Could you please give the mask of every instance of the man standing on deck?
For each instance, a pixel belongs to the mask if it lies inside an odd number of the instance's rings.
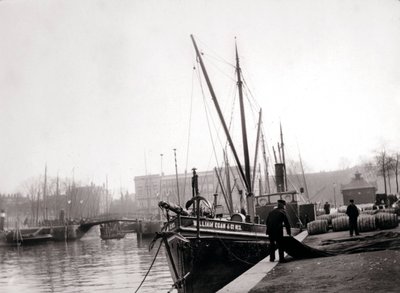
[[[266,221],[267,231],[267,235],[269,235],[270,245],[270,260],[271,262],[275,261],[275,251],[278,247],[279,255],[279,262],[285,262],[284,257],[284,252],[282,243],[283,237],[283,224],[285,225],[286,229],[288,235],[291,236],[291,228],[287,216],[285,209],[286,202],[283,200],[278,200],[278,207],[269,213]]]
[[[350,237],[354,236],[353,235],[353,232],[355,232],[355,235],[359,235],[359,233],[357,223],[357,219],[359,215],[359,211],[357,207],[354,203],[354,201],[355,200],[351,199],[346,211],[347,216],[348,214],[349,219]]]

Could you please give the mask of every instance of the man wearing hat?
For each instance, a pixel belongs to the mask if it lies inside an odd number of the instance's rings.
[[[278,204],[277,208],[271,211],[268,215],[266,221],[267,231],[267,235],[269,235],[270,245],[270,260],[271,262],[275,261],[275,251],[278,247],[279,255],[279,262],[285,262],[284,257],[284,252],[282,244],[283,236],[283,224],[285,227],[288,235],[291,236],[291,229],[285,209],[286,202],[283,200],[278,200]]]
[[[350,203],[347,208],[346,213],[348,215],[349,219],[350,237],[354,236],[353,235],[353,232],[355,232],[355,235],[359,235],[358,227],[357,224],[357,220],[359,215],[359,211],[357,207],[354,203],[354,199],[350,199]]]

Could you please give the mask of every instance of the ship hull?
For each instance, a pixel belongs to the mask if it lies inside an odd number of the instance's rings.
[[[218,230],[204,227],[199,230],[199,238],[195,226],[189,226],[184,225],[178,227],[166,234],[163,238],[167,253],[167,257],[168,263],[175,286],[179,292],[191,293],[192,292],[216,292],[237,277],[267,256],[269,252],[269,244],[267,236],[263,233],[251,231],[236,231],[225,229]],[[226,222],[210,221],[204,220],[201,224],[220,224],[226,226],[231,225],[244,227],[245,224],[238,223],[232,224]],[[259,225],[254,228],[264,229],[264,227]]]

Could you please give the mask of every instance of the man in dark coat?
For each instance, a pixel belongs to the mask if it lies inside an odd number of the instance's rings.
[[[325,214],[330,214],[330,205],[327,201],[324,206]]]
[[[266,220],[267,231],[267,235],[269,235],[270,245],[270,260],[272,263],[275,259],[275,251],[278,247],[279,255],[279,261],[284,263],[284,252],[282,244],[283,236],[283,224],[285,227],[288,235],[291,236],[291,229],[285,209],[286,202],[283,200],[278,200],[278,207],[270,212]]]
[[[359,211],[357,207],[354,203],[354,200],[351,199],[346,211],[347,216],[348,214],[349,220],[350,235],[351,237],[353,236],[353,232],[355,232],[355,235],[359,235],[359,233],[357,223],[357,219],[359,215]]]

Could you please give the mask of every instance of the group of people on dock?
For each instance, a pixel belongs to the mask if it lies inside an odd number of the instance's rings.
[[[282,243],[284,235],[283,228],[285,227],[287,235],[291,237],[291,228],[286,211],[286,201],[281,199],[277,201],[277,208],[271,211],[268,215],[266,220],[266,224],[267,228],[266,233],[269,237],[270,243],[270,261],[273,262],[275,261],[275,250],[278,249],[279,262],[285,262],[283,245]],[[360,235],[358,230],[357,221],[359,214],[359,210],[355,204],[353,199],[351,199],[349,205],[347,206],[346,213],[349,218],[350,238],[355,234],[356,236]],[[330,214],[330,206],[328,202],[327,202],[324,207],[326,214]]]

